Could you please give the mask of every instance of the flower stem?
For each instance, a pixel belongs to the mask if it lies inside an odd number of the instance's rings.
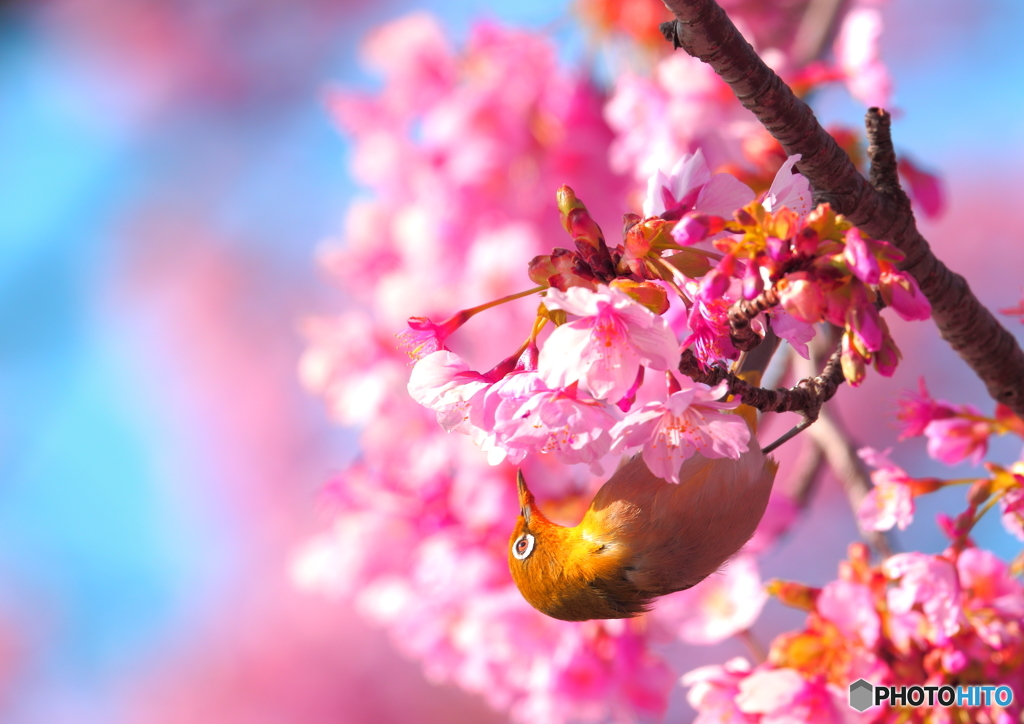
[[[546,286],[539,286],[488,302],[475,307],[469,308],[463,311],[464,318],[467,319],[478,313],[502,304],[540,292],[547,288]]]
[[[752,656],[758,664],[764,663],[767,659],[767,653],[763,645],[758,641],[749,628],[739,631],[734,636],[745,645]]]

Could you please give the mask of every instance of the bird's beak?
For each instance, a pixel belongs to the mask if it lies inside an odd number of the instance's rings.
[[[517,473],[517,482],[518,494],[521,511],[521,515],[529,525],[532,512],[532,507],[534,503],[533,497],[527,487],[523,476],[520,469]]]

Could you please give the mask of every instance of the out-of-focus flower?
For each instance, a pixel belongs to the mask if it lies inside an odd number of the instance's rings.
[[[870,448],[865,448],[859,451],[860,457],[876,468],[870,475],[874,486],[863,499],[857,512],[858,520],[863,529],[885,531],[897,525],[902,531],[913,521],[914,501],[913,479],[903,470],[888,460],[884,453],[880,455]]]
[[[1020,322],[1024,323],[1024,291],[1022,291],[1021,299],[1016,306],[1005,308],[999,310],[1001,314],[1012,316],[1018,316],[1021,318]]]
[[[861,6],[852,8],[844,19],[834,45],[835,53],[841,70],[845,73],[847,84],[852,94],[868,106],[888,107],[892,84],[886,67],[880,58],[879,43],[883,28],[881,12],[878,8]]]
[[[899,583],[898,587],[890,589],[887,595],[887,603],[894,614],[906,614],[917,604],[921,605],[926,620],[930,625],[930,639],[937,643],[943,642],[960,630],[959,583],[956,570],[947,560],[920,553],[913,552],[894,555],[884,562],[883,570],[887,576]]]
[[[660,599],[652,615],[654,621],[668,629],[687,644],[715,644],[751,627],[760,614],[769,596],[763,587],[755,559],[749,555],[739,555],[730,560],[722,572],[709,577],[692,588]]]
[[[736,700],[739,690],[739,684],[750,674],[751,665],[741,656],[728,661],[723,665],[710,665],[693,670],[684,675],[681,680],[683,686],[688,687],[687,701],[699,712],[694,724],[721,724],[725,723],[752,724],[758,721],[755,716],[742,712],[738,707]]]
[[[926,218],[935,219],[941,215],[945,207],[945,194],[942,181],[938,176],[924,171],[910,159],[905,156],[900,156],[897,162],[898,173],[906,185],[908,194],[921,210]]]

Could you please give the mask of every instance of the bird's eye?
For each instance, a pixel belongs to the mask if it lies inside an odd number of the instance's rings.
[[[512,546],[512,553],[513,557],[519,560],[524,560],[531,554],[534,548],[535,540],[534,536],[528,533],[524,533],[516,539]]]

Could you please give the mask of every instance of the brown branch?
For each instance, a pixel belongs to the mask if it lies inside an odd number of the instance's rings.
[[[743,403],[764,412],[799,412],[810,422],[816,420],[823,404],[833,397],[844,379],[840,361],[840,353],[838,349],[829,359],[820,375],[802,380],[793,388],[766,389],[752,385],[725,368],[715,367],[704,370],[692,350],[688,349],[683,352],[679,368],[681,372],[695,381],[713,386],[726,381],[730,393],[742,398]]]
[[[901,266],[914,277],[932,306],[932,315],[943,337],[984,382],[991,396],[1024,416],[1024,353],[1010,334],[976,298],[963,278],[949,270],[932,252],[918,229],[904,196],[883,184],[876,188],[858,173],[849,157],[817,121],[813,113],[757,55],[714,0],[664,0],[667,7],[676,15],[676,22],[663,24],[663,33],[677,46],[710,65],[790,155],[802,154],[797,167],[811,182],[817,202],[826,202],[874,238],[890,241],[907,255]],[[891,150],[888,114],[878,109],[870,109],[867,121],[869,138],[874,148],[872,158],[885,159]]]
[[[751,328],[751,321],[759,314],[775,307],[780,302],[776,288],[772,286],[751,300],[742,299],[736,302],[730,309],[728,314],[730,325],[730,337],[733,344],[740,351],[749,351],[761,343],[761,337]]]
[[[863,538],[880,556],[885,557],[892,554],[892,546],[889,536],[882,532],[862,529],[856,515],[862,501],[872,487],[869,474],[863,462],[856,453],[857,445],[830,406],[822,409],[815,425],[810,428],[808,444],[813,453],[809,454],[807,464],[819,460],[823,460],[843,487],[848,499],[857,525]],[[829,325],[828,332],[817,335],[809,346],[810,360],[797,359],[794,368],[797,372],[813,373],[826,355],[834,354],[839,329]]]
[[[853,444],[849,436],[841,427],[829,409],[822,411],[816,423],[811,427],[809,432],[815,444],[820,446],[830,467],[838,480],[843,486],[855,515],[863,499],[872,488],[869,476],[862,462],[857,455]],[[891,556],[892,550],[886,535],[882,532],[861,528],[858,520],[858,526],[864,539],[883,557]]]

